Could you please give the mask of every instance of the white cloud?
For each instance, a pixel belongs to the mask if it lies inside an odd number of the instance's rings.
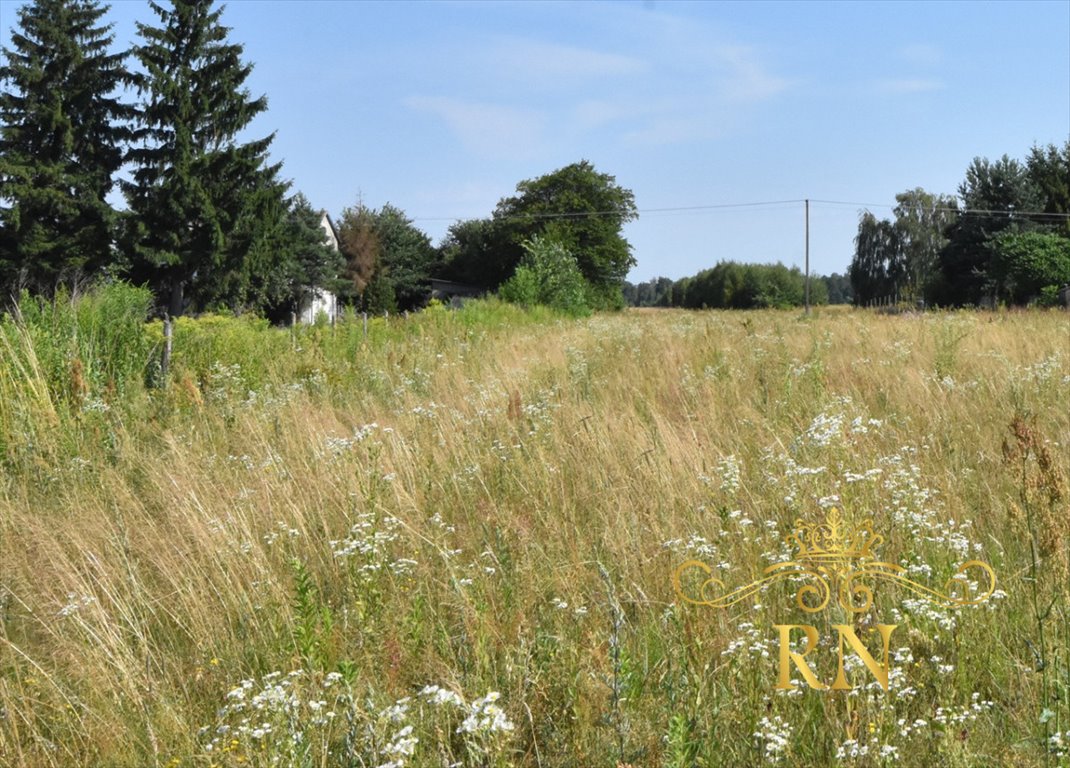
[[[432,114],[443,120],[462,144],[474,154],[507,157],[521,155],[532,151],[540,144],[544,119],[540,113],[534,110],[444,97],[413,96],[404,100],[404,104],[411,109]]]

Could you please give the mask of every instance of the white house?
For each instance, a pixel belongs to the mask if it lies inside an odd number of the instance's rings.
[[[298,316],[298,322],[306,324],[313,324],[321,312],[325,315],[328,321],[333,323],[340,316],[340,309],[336,295],[322,287],[312,287],[308,289],[307,296],[303,301]],[[327,244],[335,250],[339,250],[337,231],[328,213],[323,210],[320,224],[324,231]]]

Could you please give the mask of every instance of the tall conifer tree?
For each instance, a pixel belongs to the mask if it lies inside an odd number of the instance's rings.
[[[285,215],[282,200],[286,185],[276,180],[278,166],[267,166],[267,152],[274,135],[241,144],[235,138],[267,105],[266,97],[252,98],[244,84],[253,67],[241,61],[243,46],[226,41],[230,29],[219,23],[223,7],[213,8],[213,0],[174,0],[171,9],[149,2],[161,25],[137,24],[143,43],[133,50],[144,71],[133,76],[141,99],[139,145],[130,152],[135,165],[133,181],[125,186],[132,215],[127,240],[132,257],[131,273],[135,280],[151,282],[171,314],[182,314],[188,302],[198,309],[211,303],[244,304],[251,278],[246,262],[260,240],[269,236],[274,224],[267,220],[260,232],[250,230],[250,210]]]
[[[12,49],[5,48],[0,80],[7,86],[0,94],[0,290],[7,293],[17,285],[49,291],[60,282],[96,272],[111,261],[114,213],[105,198],[114,185],[113,177],[123,161],[123,144],[129,137],[130,107],[120,102],[117,92],[127,77],[123,53],[111,53],[111,26],[100,22],[108,7],[93,0],[36,0],[18,10],[18,28],[12,32]]]

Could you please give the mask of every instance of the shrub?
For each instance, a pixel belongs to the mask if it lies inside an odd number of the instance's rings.
[[[580,271],[575,257],[560,243],[536,236],[522,243],[525,254],[512,277],[503,284],[498,293],[504,300],[529,306],[537,304],[542,304],[572,315],[587,315],[590,311],[587,299],[587,284]]]

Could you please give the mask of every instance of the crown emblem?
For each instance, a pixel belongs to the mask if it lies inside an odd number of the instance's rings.
[[[833,507],[828,511],[824,522],[816,523],[800,519],[795,522],[796,530],[784,540],[797,550],[797,561],[815,563],[841,562],[875,558],[874,549],[883,542],[883,537],[874,533],[872,520],[867,519],[854,526],[848,524],[839,508]]]
[[[674,590],[686,602],[720,608],[727,608],[760,592],[773,583],[786,579],[803,582],[795,593],[795,604],[803,611],[813,613],[823,610],[834,600],[849,613],[860,613],[869,609],[875,599],[871,583],[881,580],[898,585],[934,603],[952,608],[983,603],[995,592],[996,576],[990,565],[978,560],[970,560],[959,567],[940,590],[910,580],[903,566],[878,560],[875,550],[884,542],[884,536],[874,533],[872,520],[868,518],[856,524],[847,523],[840,508],[829,508],[823,522],[795,521],[795,531],[784,540],[797,551],[794,559],[773,564],[762,570],[760,578],[729,591],[708,565],[696,560],[685,561],[673,573]],[[696,597],[689,595],[682,586],[682,575],[692,569],[705,575]],[[975,590],[966,574],[972,571],[975,579],[983,574]]]

